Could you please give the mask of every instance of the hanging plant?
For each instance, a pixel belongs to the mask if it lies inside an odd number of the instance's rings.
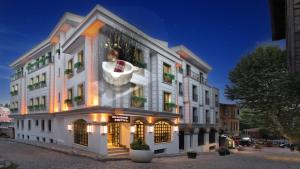
[[[83,65],[81,62],[78,62],[74,64],[74,68],[78,69],[84,66]]]

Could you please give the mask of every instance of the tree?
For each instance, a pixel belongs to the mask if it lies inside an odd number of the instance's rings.
[[[287,70],[287,60],[286,51],[281,50],[279,47],[271,46],[266,46],[262,47],[259,47],[253,52],[245,56],[241,60],[229,74],[230,85],[226,85],[225,93],[228,98],[236,101],[244,108],[251,110],[250,114],[257,117],[257,123],[261,125],[261,127],[278,131],[292,142],[300,142],[300,76],[297,74],[290,75]]]

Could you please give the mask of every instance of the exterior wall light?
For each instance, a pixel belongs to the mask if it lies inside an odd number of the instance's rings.
[[[72,131],[73,130],[73,126],[74,125],[71,124],[67,125],[67,129],[68,131]]]
[[[151,133],[154,131],[154,127],[152,126],[148,126],[148,132]]]
[[[100,133],[103,134],[107,134],[108,133],[108,129],[107,125],[103,125],[105,126],[100,126]]]
[[[174,132],[178,132],[179,129],[178,126],[174,126],[173,129]]]
[[[131,126],[130,128],[130,132],[133,133],[135,133],[135,129],[136,131],[135,126]]]
[[[93,133],[93,125],[87,125],[87,132],[89,133]]]

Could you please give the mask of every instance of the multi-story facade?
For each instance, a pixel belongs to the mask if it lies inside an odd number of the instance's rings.
[[[84,18],[67,12],[56,26],[47,39],[15,61],[11,65],[16,71],[11,80],[11,107],[15,121],[16,139],[23,139],[60,144],[81,148],[103,155],[109,155],[115,147],[129,148],[130,143],[135,139],[140,138],[144,140],[155,153],[179,153],[179,133],[192,125],[197,130],[201,125],[205,131],[216,131],[215,127],[217,112],[218,90],[207,85],[207,74],[212,68],[183,46],[168,48],[166,43],[152,38],[112,13],[98,5]],[[192,117],[190,113],[194,105],[197,109]],[[212,137],[210,141],[214,142],[218,138]],[[205,103],[205,96],[209,103]],[[193,90],[194,85],[197,89]]]
[[[226,134],[232,137],[235,136],[239,136],[239,124],[240,118],[239,109],[237,105],[235,104],[225,104],[221,103],[220,106],[220,127],[224,132],[224,134]]]

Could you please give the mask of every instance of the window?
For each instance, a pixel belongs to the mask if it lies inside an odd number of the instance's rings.
[[[58,77],[60,77],[60,68],[58,68]]]
[[[210,122],[210,115],[209,110],[204,111],[206,112],[206,124],[209,124]]]
[[[179,84],[179,90],[178,88],[179,92],[179,95],[182,96],[183,96],[183,85],[180,81]]]
[[[34,79],[34,84],[40,83],[39,82],[39,76],[36,76]]]
[[[40,82],[41,82],[45,83],[46,81],[46,73],[42,73],[40,78]]]
[[[50,120],[48,120],[48,131],[51,132],[52,128],[52,121]]]
[[[210,102],[209,97],[209,93],[206,89],[205,94],[205,104],[207,105],[211,104],[208,102]]]
[[[28,120],[28,130],[31,130],[31,120]]]
[[[68,62],[67,68],[72,71],[73,69],[73,59],[70,59]]]
[[[35,126],[38,126],[39,124],[39,120],[35,120]]]
[[[82,64],[83,67],[84,63],[84,54],[83,50],[79,52],[78,55],[78,62]]]
[[[179,111],[180,119],[183,119],[183,107],[181,106],[179,106]]]
[[[45,129],[45,121],[43,119],[41,122],[41,130],[44,131]]]
[[[32,78],[30,78],[30,85],[33,85],[34,83],[34,79]]]
[[[191,75],[191,69],[190,65],[187,64],[186,67],[186,72],[187,70],[186,75],[189,76]]]
[[[146,98],[144,98],[143,86],[139,86],[134,84],[132,84],[132,88],[131,101],[131,106],[133,107],[140,108],[144,107],[144,103],[146,102]]]
[[[134,139],[136,140],[138,139],[142,139],[144,142],[144,127],[145,129],[144,124],[142,121],[138,120],[135,122],[135,130],[136,130],[134,135]]]
[[[164,111],[171,112],[172,111],[171,98],[171,93],[165,92],[163,94],[163,100],[164,106],[163,104],[164,110]]]
[[[214,122],[219,123],[219,117],[218,112],[215,112],[215,119],[216,121]]]
[[[165,63],[163,63],[163,81],[166,83],[172,84],[172,80],[174,79],[174,75],[171,74],[171,66]]]
[[[40,103],[40,98],[38,96],[36,99],[35,97],[34,104],[36,106],[38,106]]]
[[[23,131],[24,128],[24,120],[21,120],[21,127]]]
[[[88,146],[88,139],[87,126],[87,122],[84,120],[80,119],[74,122],[74,143],[86,146]]]
[[[46,104],[46,96],[42,96],[40,101],[40,105],[41,105],[45,106]]]
[[[59,91],[58,96],[58,101],[60,104],[61,98],[60,92]]]
[[[84,85],[83,84],[79,84],[77,89],[77,93],[79,97],[80,96],[83,97],[84,95]]]
[[[154,141],[155,143],[170,142],[171,140],[171,125],[166,122],[162,121],[158,121],[160,122],[155,123],[154,128]]]
[[[198,100],[197,87],[198,86],[192,85],[192,97],[193,101],[197,102]]]
[[[200,83],[203,83],[204,82],[203,73],[201,72],[199,72],[200,78]]]
[[[195,107],[193,107],[192,111],[193,109],[193,123],[197,123],[198,121],[198,115],[197,108]]]
[[[73,96],[73,89],[71,88],[72,89],[68,89],[68,99],[71,100],[72,100]]]
[[[219,99],[218,95],[215,95],[215,107],[218,107],[219,105]]]
[[[19,129],[19,120],[17,120],[17,129]]]
[[[199,147],[200,145],[204,145],[204,140],[205,136],[204,138],[205,132],[203,129],[199,131],[198,136],[198,143]]]

